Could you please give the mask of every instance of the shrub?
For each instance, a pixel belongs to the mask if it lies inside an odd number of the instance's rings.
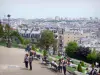
[[[45,50],[43,50],[43,56],[46,56],[47,55],[47,51]]]
[[[89,47],[80,47],[82,46],[78,47],[78,49],[76,53],[79,57],[80,56],[84,58],[85,56],[85,59],[87,55],[91,53],[91,49],[90,51]]]
[[[32,50],[36,51],[36,48],[34,44],[32,46]]]
[[[95,66],[93,62],[92,67],[93,69]]]
[[[82,65],[84,68],[85,65],[83,60],[81,63],[81,67]]]
[[[97,55],[97,62],[100,63],[100,51]]]
[[[67,46],[65,47],[65,51],[66,55],[73,57],[71,56],[75,55],[75,52],[77,52],[78,44],[75,42],[69,42]]]
[[[82,72],[83,71],[81,65],[82,64],[78,64],[77,70],[80,72]]]
[[[90,54],[87,55],[87,58],[90,62],[95,63],[95,62],[97,58],[97,53],[94,49]]]

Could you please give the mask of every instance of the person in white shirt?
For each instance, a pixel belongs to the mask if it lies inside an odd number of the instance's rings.
[[[26,54],[24,58],[25,67],[28,68],[28,63],[29,57],[28,59],[28,54]]]

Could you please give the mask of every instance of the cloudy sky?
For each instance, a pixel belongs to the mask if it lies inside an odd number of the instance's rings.
[[[64,17],[76,18],[81,17],[87,17],[85,18],[92,17],[99,17],[100,19],[100,0],[0,0],[0,18],[4,17],[4,15],[11,14],[13,18],[42,18],[53,17],[57,16]]]

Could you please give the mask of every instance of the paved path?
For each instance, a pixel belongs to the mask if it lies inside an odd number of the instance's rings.
[[[23,49],[12,48],[8,48],[0,46],[0,75],[63,75],[58,73],[57,73],[50,71],[52,70],[47,69],[47,67],[43,65],[41,65],[39,61],[33,61],[32,66],[33,66],[33,70],[32,71],[28,70],[25,69],[24,66],[23,60],[25,52]],[[68,73],[67,75],[69,75]]]

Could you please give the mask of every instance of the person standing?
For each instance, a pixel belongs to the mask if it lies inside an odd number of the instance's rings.
[[[28,68],[28,54],[26,54],[24,59],[25,67]]]
[[[30,70],[32,70],[32,66],[33,56],[31,54],[29,57],[29,62]]]
[[[66,75],[66,68],[67,62],[66,64],[65,60],[63,60],[63,69],[64,75]]]
[[[59,59],[59,72],[63,73],[62,72],[62,59]]]

